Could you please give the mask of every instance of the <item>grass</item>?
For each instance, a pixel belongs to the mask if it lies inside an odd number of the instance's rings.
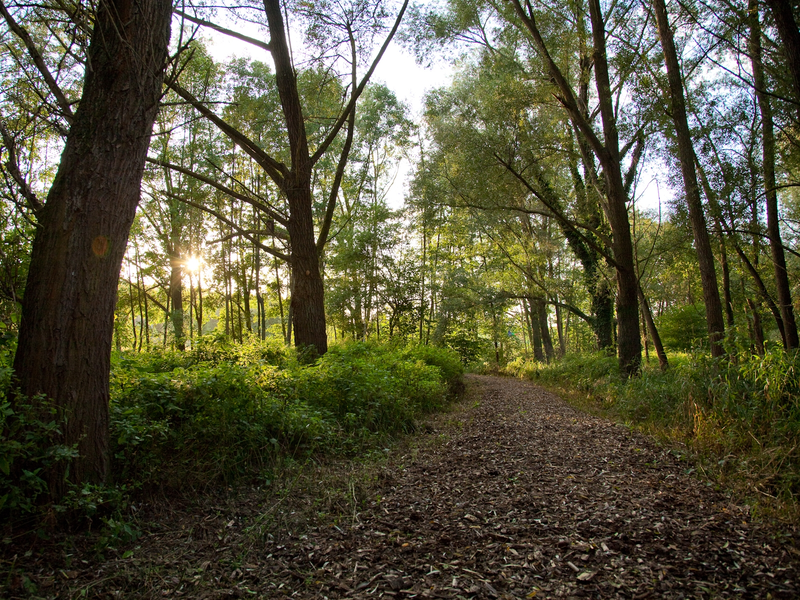
[[[774,348],[763,357],[744,354],[730,356],[722,361],[712,361],[708,356],[697,353],[670,355],[670,367],[665,373],[654,367],[644,367],[640,376],[626,380],[620,376],[616,359],[603,354],[571,356],[552,364],[517,361],[507,367],[508,373],[530,379],[551,388],[581,408],[625,423],[652,435],[688,455],[708,478],[733,491],[752,505],[754,511],[800,523],[800,355]]]

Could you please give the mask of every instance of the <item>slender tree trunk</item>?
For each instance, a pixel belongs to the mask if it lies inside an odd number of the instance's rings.
[[[800,32],[793,13],[793,3],[786,0],[765,0],[771,11],[780,37],[784,53],[791,73],[797,111],[800,115]]]
[[[703,291],[708,331],[712,357],[724,356],[724,322],[713,256],[696,175],[693,145],[689,128],[684,96],[683,82],[672,32],[664,0],[653,0],[659,35],[666,65],[670,91],[671,115],[675,126],[679,157],[689,215],[692,227]]]
[[[183,311],[182,285],[183,265],[179,253],[175,250],[170,256],[170,294],[172,310],[171,311],[171,320],[173,327],[175,348],[181,351],[185,350],[184,318]]]
[[[67,417],[59,442],[68,446],[77,445],[79,456],[68,464],[59,461],[48,474],[51,495],[57,499],[65,493],[65,474],[75,483],[103,481],[108,473],[109,418],[108,413],[110,354],[120,269],[139,198],[144,163],[161,93],[172,5],[165,0],[100,0],[88,53],[88,63],[82,97],[69,132],[57,172],[44,207],[37,214],[38,223],[31,256],[14,367],[21,394],[31,397],[42,393],[52,399],[61,414]]]
[[[290,300],[287,312],[286,327],[286,343],[287,345],[291,344],[293,328],[293,317],[292,319],[293,306],[290,299],[294,296],[294,278],[293,269],[290,268],[290,273],[289,298]]]
[[[714,226],[714,231],[719,241],[720,251],[720,259],[723,275],[723,295],[727,327],[732,331],[735,325],[731,287],[730,272],[727,251],[727,246],[723,229],[721,208],[717,196],[709,182],[704,169],[695,155],[695,164],[697,173],[712,214]]]
[[[423,327],[425,315],[425,309],[426,305],[425,296],[425,272],[427,257],[427,251],[428,249],[426,228],[424,220],[424,210],[423,212],[422,235],[422,263],[420,271],[421,275],[420,295],[419,316],[419,342],[421,343],[423,339]]]
[[[190,271],[189,274],[189,288],[190,286],[189,295],[189,326],[190,330],[189,335],[189,339],[191,348],[195,347],[193,342],[194,334],[194,318],[193,310],[195,299],[193,279]]]
[[[545,355],[543,347],[542,334],[537,307],[538,301],[530,299],[528,301],[528,313],[530,318],[533,343],[534,359],[539,362],[545,362]]]
[[[764,356],[765,352],[763,328],[759,309],[757,304],[751,299],[747,297],[746,301],[751,313],[750,331],[753,344],[755,348],[755,352],[760,356]]]
[[[198,338],[202,337],[203,331],[203,311],[202,282],[202,276],[201,271],[198,271],[197,284],[198,301],[196,315],[197,320],[197,324]]]
[[[731,285],[730,268],[727,256],[727,248],[725,242],[724,236],[719,225],[717,225],[720,248],[721,265],[723,276],[723,295],[727,326],[730,331],[734,331],[735,322],[731,289]]]
[[[287,333],[287,327],[284,312],[281,288],[281,283],[279,275],[279,268],[277,260],[276,258],[274,263],[275,269],[275,276],[277,297],[282,330],[283,336],[286,343],[290,343],[290,337]]]
[[[134,299],[133,294],[133,286],[130,275],[131,275],[131,264],[128,258],[128,282],[129,300],[132,329],[132,337],[133,339],[131,351],[136,352],[138,338],[136,328]]]
[[[167,289],[165,306],[164,325],[163,346],[165,350],[167,347],[167,343],[168,331],[170,315],[170,297]]]
[[[547,316],[547,306],[543,299],[538,304],[538,322],[541,329],[542,341],[547,362],[550,363],[553,359],[555,354]]]
[[[660,369],[664,372],[668,367],[668,359],[657,328],[648,302],[640,285],[639,288],[639,297],[644,319],[658,357]]]
[[[560,306],[556,305],[555,308],[556,315],[557,331],[559,343],[559,357],[562,358],[566,355],[566,344],[564,328],[562,314]]]
[[[784,343],[787,350],[796,349],[800,343],[795,319],[785,258],[780,231],[775,171],[775,143],[771,103],[766,91],[766,82],[762,62],[761,29],[759,18],[758,3],[754,0],[749,0],[750,38],[749,46],[756,94],[761,114],[762,128],[763,160],[764,181],[766,202],[767,232],[769,237],[779,306],[785,333]]]
[[[250,290],[252,281],[247,276],[247,271],[243,260],[241,266],[241,273],[243,285],[243,300],[245,321],[245,325],[248,332],[253,333],[253,328],[251,310],[251,302],[250,304],[251,297]]]
[[[605,147],[600,157],[605,176],[608,205],[607,215],[612,231],[612,244],[617,273],[617,341],[618,353],[621,369],[628,375],[638,372],[641,361],[641,342],[639,326],[638,285],[633,258],[633,246],[627,208],[627,197],[621,171],[618,133],[613,106],[605,42],[606,33],[598,0],[589,0],[594,46],[594,61],[597,90],[604,133]]]

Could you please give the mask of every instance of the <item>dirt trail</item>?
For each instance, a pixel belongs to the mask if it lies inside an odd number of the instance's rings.
[[[322,521],[299,534],[255,540],[244,535],[258,513],[257,504],[198,510],[140,541],[133,556],[87,567],[75,575],[72,592],[90,584],[88,596],[141,597],[450,598],[795,598],[800,597],[800,556],[796,537],[750,521],[746,510],[685,473],[687,467],[666,451],[625,428],[571,409],[559,398],[527,382],[504,378],[469,376],[467,396],[458,411],[436,418],[419,443],[385,468],[366,508],[333,525]]]

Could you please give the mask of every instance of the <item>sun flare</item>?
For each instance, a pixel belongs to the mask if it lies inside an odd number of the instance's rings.
[[[191,272],[198,272],[201,267],[201,261],[198,257],[194,256],[190,256],[186,261],[186,265],[187,269]]]

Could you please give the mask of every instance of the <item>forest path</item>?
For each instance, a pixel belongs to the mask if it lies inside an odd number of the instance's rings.
[[[439,415],[382,465],[344,466],[350,474],[338,497],[320,498],[326,466],[308,468],[293,483],[231,494],[205,495],[185,505],[161,503],[141,508],[144,536],[118,556],[38,569],[38,581],[43,597],[162,598],[416,598],[800,598],[800,556],[796,538],[772,525],[750,521],[748,511],[685,472],[688,466],[643,436],[608,421],[574,410],[558,397],[530,383],[509,378],[467,376],[467,392],[452,412]]]
[[[405,464],[395,466],[384,480],[380,503],[359,515],[356,527],[340,533],[331,528],[311,532],[307,539],[272,553],[272,560],[306,579],[294,579],[298,597],[400,597],[601,598],[800,597],[800,553],[788,538],[780,542],[768,528],[749,522],[748,512],[685,472],[686,468],[669,452],[626,428],[573,409],[556,396],[528,382],[508,378],[469,376],[466,384],[471,388],[459,412],[442,417],[429,441]]]

